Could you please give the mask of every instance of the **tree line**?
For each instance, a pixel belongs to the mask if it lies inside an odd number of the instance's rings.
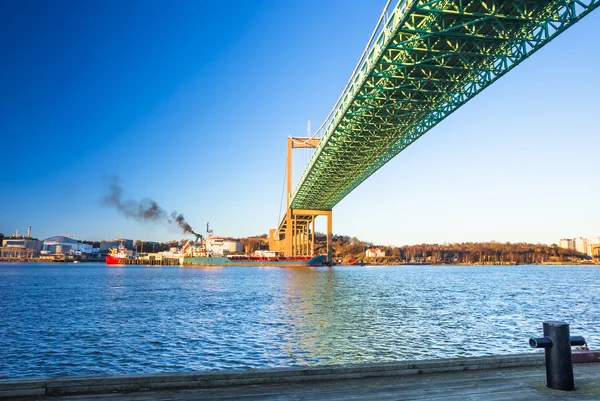
[[[409,245],[397,247],[389,246],[376,246],[372,243],[360,240],[355,237],[337,235],[332,238],[334,259],[348,262],[352,260],[361,261],[366,260],[366,250],[375,247],[384,251],[386,256],[378,260],[379,262],[396,263],[464,264],[525,264],[548,263],[574,263],[588,259],[588,256],[573,250],[562,248],[554,244],[550,245],[525,243],[473,242],[442,244],[427,244]],[[321,233],[315,233],[315,253],[321,254],[326,252],[326,236]]]
[[[568,249],[562,248],[554,244],[550,245],[525,243],[473,242],[442,244],[429,244],[407,245],[398,247],[377,245],[357,238],[344,235],[333,235],[332,239],[334,259],[346,262],[354,261],[359,262],[364,261],[386,263],[420,263],[443,264],[525,264],[548,263],[575,263],[588,259],[587,255]],[[137,252],[162,252],[181,245],[190,239],[182,239],[165,242],[143,241],[135,241],[134,245]],[[257,250],[268,249],[268,238],[266,234],[242,238],[224,238],[228,240],[237,240],[243,242],[245,253],[252,254]],[[326,235],[318,232],[315,235],[315,254],[326,254]],[[366,258],[366,250],[375,247],[384,251],[386,256],[375,260]],[[99,247],[99,241],[82,241],[95,247]]]

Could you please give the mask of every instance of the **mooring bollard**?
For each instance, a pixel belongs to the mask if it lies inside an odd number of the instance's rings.
[[[548,321],[543,323],[543,329],[544,337],[538,338],[530,338],[529,343],[532,348],[544,348],[545,352],[545,361],[547,381],[547,387],[554,389],[569,391],[575,389],[574,382],[572,359],[571,346],[578,346],[586,344],[583,336],[570,336],[569,324],[559,321]]]

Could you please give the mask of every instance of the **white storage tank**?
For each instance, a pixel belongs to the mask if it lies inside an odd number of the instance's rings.
[[[223,249],[224,253],[242,253],[244,249],[243,244],[241,241],[234,241],[226,240],[228,241],[223,241]]]

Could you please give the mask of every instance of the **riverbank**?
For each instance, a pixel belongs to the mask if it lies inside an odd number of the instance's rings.
[[[213,399],[272,399],[285,400],[309,399],[332,400],[346,399],[351,396],[354,400],[371,399],[444,399],[463,395],[487,400],[502,399],[544,399],[558,395],[582,399],[599,399],[600,391],[597,379],[600,375],[600,363],[575,364],[574,368],[576,384],[576,390],[572,392],[559,392],[545,388],[545,372],[542,353],[515,355],[397,362],[397,363],[325,366],[299,368],[262,369],[125,375],[41,378],[9,380],[0,380],[0,398],[42,399],[50,396],[54,400],[92,400],[105,393],[115,400],[154,399],[199,399],[209,397]]]

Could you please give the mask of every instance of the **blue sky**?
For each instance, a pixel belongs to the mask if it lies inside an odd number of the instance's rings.
[[[277,224],[285,163],[286,137],[305,135],[307,121],[318,127],[340,94],[363,49],[386,1],[308,1],[298,2],[259,0],[220,3],[199,1],[147,2],[3,1],[0,5],[0,49],[3,55],[0,94],[3,173],[0,177],[0,233],[9,234],[31,225],[37,238],[70,232],[77,239],[127,238],[163,241],[184,236],[177,228],[129,220],[103,203],[112,176],[120,176],[124,200],[151,198],[169,213],[177,209],[198,232],[209,220],[218,234],[235,237],[264,233]],[[427,242],[496,241],[556,242],[561,237],[600,235],[599,134],[600,79],[597,71],[600,59],[600,13],[594,12],[475,98],[396,157],[334,208],[334,231],[377,243],[399,245]],[[308,154],[298,150],[294,166],[298,177]]]

